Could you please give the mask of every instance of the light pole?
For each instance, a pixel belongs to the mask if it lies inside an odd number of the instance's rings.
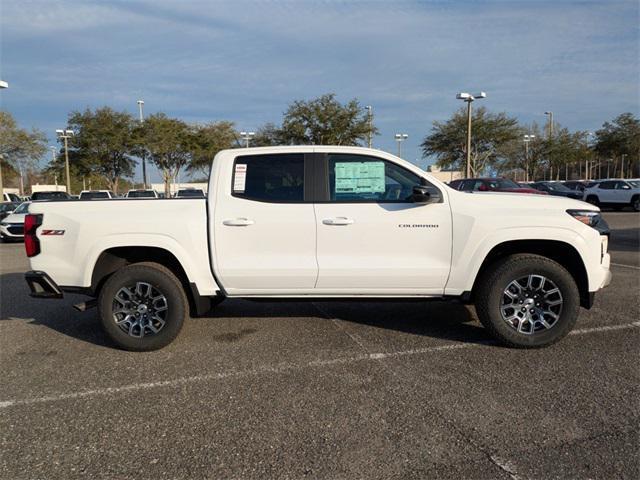
[[[473,95],[465,92],[461,92],[456,95],[456,99],[462,100],[467,103],[467,140],[466,151],[467,155],[466,164],[466,177],[469,178],[471,177],[471,131],[472,117],[471,115],[472,111],[472,107],[471,105],[474,100],[486,98],[486,92],[481,92]]]
[[[607,178],[610,178],[610,167],[612,160],[613,159],[607,159]]]
[[[625,158],[627,157],[627,154],[621,154],[621,178],[624,179]]]
[[[8,82],[0,80],[0,89],[5,89],[9,87],[9,86]]]
[[[548,129],[548,138],[550,139],[553,135],[553,112],[549,111],[545,111],[544,114],[549,116]]]
[[[395,139],[397,143],[397,152],[398,150],[397,156],[401,158],[402,151],[401,146],[402,142],[406,140],[408,138],[408,134],[404,133],[398,133],[396,134],[395,135]]]
[[[70,173],[69,165],[68,148],[68,139],[72,137],[74,134],[73,130],[67,129],[63,130],[61,129],[57,129],[56,132],[58,138],[63,139],[64,143],[65,155],[65,165],[66,181],[66,185],[67,193],[71,196]]]
[[[144,189],[146,189],[148,184],[147,180],[146,165],[146,152],[144,146],[143,147],[141,153],[143,179]],[[143,110],[144,102],[143,100],[138,100],[137,103],[139,110],[139,118],[140,124],[141,126],[144,122]]]
[[[3,181],[2,178],[2,167],[1,163],[3,158],[2,154],[0,154],[0,201],[4,201]],[[9,86],[7,82],[5,81],[0,80],[0,89],[5,89]]]
[[[54,146],[50,146],[50,148],[52,155],[52,167],[55,162],[56,158],[56,152],[57,148]],[[57,177],[57,173],[55,173],[54,176],[54,180],[56,188],[55,190],[57,191],[58,190]]]
[[[368,125],[369,129],[368,136],[368,147],[372,149],[372,106],[368,104],[365,108],[367,109],[368,113]]]
[[[255,132],[249,132],[241,131],[240,134],[243,140],[245,140],[245,148],[249,148],[250,140],[255,136]]]
[[[529,142],[533,140],[536,136],[534,135],[525,134],[524,136],[525,156],[525,181],[529,182]]]

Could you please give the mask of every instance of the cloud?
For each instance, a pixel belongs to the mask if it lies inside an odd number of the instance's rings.
[[[248,1],[62,1],[56,2],[5,0],[2,4],[0,74],[12,84],[0,99],[21,123],[49,129],[64,122],[69,111],[102,104],[135,112],[136,99],[143,97],[148,112],[161,111],[193,121],[230,119],[240,127],[254,129],[268,121],[278,121],[290,101],[334,91],[343,102],[356,96],[364,104],[372,104],[382,135],[374,140],[377,146],[395,151],[393,134],[401,130],[411,135],[403,148],[411,161],[420,156],[419,144],[434,120],[444,120],[460,106],[454,97],[457,90],[487,90],[486,106],[492,110],[503,110],[525,121],[545,121],[542,112],[552,109],[559,122],[573,129],[593,129],[622,111],[638,111],[638,39],[639,7],[636,1],[589,2],[557,1],[436,2]]]

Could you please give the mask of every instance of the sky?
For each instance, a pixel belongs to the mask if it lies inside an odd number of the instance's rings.
[[[145,101],[145,114],[160,112],[191,122],[230,120],[241,130],[255,130],[268,121],[278,123],[290,102],[333,92],[342,103],[356,97],[363,105],[372,105],[379,136],[374,137],[374,147],[396,152],[395,133],[407,133],[402,157],[424,166],[420,145],[435,121],[445,121],[463,103],[455,99],[455,93],[485,91],[488,98],[477,101],[491,111],[503,111],[525,123],[546,121],[545,111],[553,111],[555,121],[572,130],[595,130],[622,112],[640,113],[640,9],[638,0],[555,1],[335,1],[331,0],[265,1],[222,0],[60,1],[0,0],[0,79],[9,82],[9,89],[0,91],[0,108],[11,112],[21,126],[43,129],[54,146],[56,128],[64,128],[69,111],[107,106],[137,114],[137,99]],[[152,167],[154,182],[160,178]]]

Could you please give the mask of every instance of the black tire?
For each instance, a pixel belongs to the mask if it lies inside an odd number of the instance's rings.
[[[173,273],[162,265],[150,262],[144,262],[129,265],[117,271],[106,281],[99,294],[98,303],[101,323],[106,333],[113,342],[122,349],[133,351],[148,351],[160,349],[171,343],[178,335],[189,312],[189,304],[182,285]],[[155,292],[163,295],[166,301],[166,312],[163,326],[159,328],[157,333],[153,333],[150,329],[142,327],[143,336],[137,337],[125,332],[116,322],[114,311],[114,305],[117,305],[116,296],[122,288],[137,285],[139,281],[152,286]],[[140,327],[133,331],[140,333]]]
[[[493,336],[506,346],[518,348],[538,348],[550,345],[565,337],[571,330],[577,321],[580,304],[580,296],[575,280],[567,270],[555,261],[542,256],[531,254],[518,254],[501,259],[489,267],[478,281],[478,285],[474,294],[476,310],[481,323],[488,329]],[[559,290],[563,300],[560,313],[556,321],[550,328],[530,333],[521,333],[501,316],[501,305],[503,298],[507,298],[504,292],[512,281],[529,275],[542,275],[555,284]]]
[[[595,206],[599,206],[600,204],[598,197],[594,195],[590,195],[586,198],[586,202],[587,202]]]
[[[634,196],[631,201],[631,205],[632,209],[636,212],[639,212],[640,210],[640,196]]]

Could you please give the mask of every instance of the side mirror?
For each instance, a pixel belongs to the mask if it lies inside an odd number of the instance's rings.
[[[623,185],[622,188],[623,189],[627,190],[631,188],[629,185]]]
[[[438,191],[434,189],[430,189],[424,186],[413,186],[412,202],[422,204],[434,203],[438,203],[441,199],[440,195]]]

